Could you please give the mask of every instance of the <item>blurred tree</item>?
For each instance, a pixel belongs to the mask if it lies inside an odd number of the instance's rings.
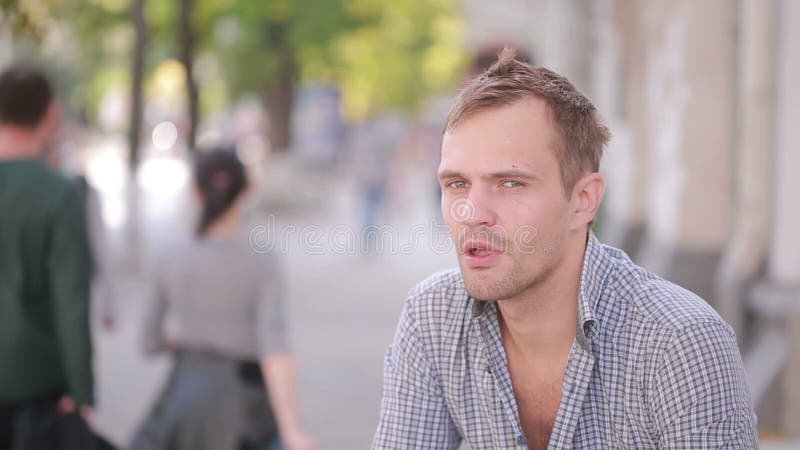
[[[306,66],[330,66],[329,50],[332,40],[343,31],[360,25],[349,15],[343,5],[343,0],[268,0],[257,2],[242,0],[231,0],[220,2],[205,0],[200,22],[209,27],[209,33],[205,33],[204,47],[218,56],[232,97],[250,93],[259,93],[270,120],[268,136],[272,148],[277,151],[288,149],[290,142],[291,109],[294,91],[300,76],[301,69]]]
[[[352,0],[346,3],[349,13],[361,19],[364,25],[345,33],[332,44],[347,117],[358,120],[389,108],[412,108],[418,106],[421,101],[444,90],[460,77],[468,62],[464,46],[465,23],[460,13],[458,0],[394,0],[390,2],[375,0]]]
[[[193,146],[199,115],[246,94],[259,94],[270,119],[268,137],[274,150],[289,148],[292,98],[299,80],[323,81],[341,88],[345,116],[356,121],[390,109],[416,108],[422,100],[441,92],[459,78],[467,62],[459,0],[179,0],[1,0],[0,23],[9,25],[15,35],[41,39],[54,24],[66,25],[74,32],[78,55],[72,71],[71,103],[83,105],[88,117],[95,117],[103,96],[111,87],[132,86],[129,127],[132,164],[137,161],[142,105],[136,101],[156,66],[175,56],[184,67],[188,122],[188,145]],[[202,78],[206,66],[198,67],[202,59],[213,60],[224,83],[221,88]],[[209,88],[212,99],[203,98]]]
[[[178,34],[177,39],[179,43],[179,58],[184,68],[185,74],[185,82],[188,101],[188,112],[189,126],[187,140],[187,144],[190,151],[194,151],[199,117],[199,97],[198,86],[194,74],[195,27],[193,21],[195,6],[195,0],[180,0],[180,10],[178,16]]]
[[[32,48],[24,57],[38,59],[54,74],[56,83],[65,91],[60,93],[67,100],[66,107],[82,117],[93,116],[105,92],[111,87],[130,84],[132,95],[129,114],[130,127],[129,140],[131,166],[138,160],[138,146],[142,107],[140,98],[145,69],[144,65],[145,32],[146,28],[143,16],[144,0],[115,0],[47,0],[35,1],[13,0],[0,0],[0,26],[10,28],[17,45],[31,44]],[[57,61],[48,60],[47,56],[56,56]],[[131,72],[119,68],[129,65]]]
[[[144,59],[147,40],[147,27],[145,19],[145,0],[132,0],[131,16],[134,24],[135,36],[131,66],[131,102],[129,122],[129,155],[130,167],[134,172],[138,165],[140,158],[140,131],[142,127],[143,103],[142,91],[144,75]]]
[[[232,97],[251,92],[260,92],[270,119],[269,139],[274,150],[288,149],[293,93],[299,80],[323,81],[339,86],[343,92],[344,112],[351,119],[358,120],[387,109],[403,109],[417,106],[424,99],[443,90],[459,77],[467,63],[463,42],[464,23],[460,16],[459,0],[392,0],[268,0],[257,2],[242,0],[215,1],[202,0],[200,24],[211,32],[205,32],[204,48],[218,55]]]
[[[41,39],[45,31],[48,19],[50,18],[48,11],[56,2],[55,0],[44,0],[40,2],[35,2],[15,0],[0,0],[0,24],[3,28],[10,29],[13,36],[19,38],[26,38],[36,40]]]

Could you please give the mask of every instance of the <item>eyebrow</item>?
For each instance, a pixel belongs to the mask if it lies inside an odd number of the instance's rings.
[[[445,170],[438,173],[438,177],[441,181],[441,179],[458,178],[463,178],[463,176],[460,172],[449,170]]]
[[[509,178],[513,178],[526,179],[530,180],[540,178],[535,174],[531,172],[515,169],[511,169],[505,171],[493,172],[485,176],[484,178],[492,179]]]
[[[533,173],[516,169],[512,169],[503,171],[493,172],[484,175],[480,178],[489,179],[513,178],[530,180],[539,179],[539,177]],[[457,171],[449,170],[445,170],[438,175],[439,179],[460,178],[466,178],[463,174]]]

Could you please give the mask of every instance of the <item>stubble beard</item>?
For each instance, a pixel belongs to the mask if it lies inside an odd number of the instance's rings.
[[[511,259],[511,267],[505,270],[498,266],[482,269],[472,269],[461,263],[461,270],[467,291],[472,298],[481,301],[496,301],[508,299],[515,297],[534,286],[539,285],[552,272],[553,268],[546,264],[538,267],[526,267],[510,255],[505,253],[504,257]],[[540,259],[537,263],[541,264],[546,262]]]

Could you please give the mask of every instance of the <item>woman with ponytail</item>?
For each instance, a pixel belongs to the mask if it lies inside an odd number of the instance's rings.
[[[144,320],[144,346],[147,353],[170,351],[176,360],[173,371],[157,404],[134,438],[131,449],[209,450],[272,449],[298,450],[315,448],[312,439],[303,431],[299,421],[295,391],[295,364],[286,341],[282,280],[277,255],[259,253],[250,248],[241,220],[241,204],[247,185],[245,169],[232,150],[217,150],[201,155],[195,167],[195,192],[202,209],[194,238],[172,250],[157,265],[154,292]]]

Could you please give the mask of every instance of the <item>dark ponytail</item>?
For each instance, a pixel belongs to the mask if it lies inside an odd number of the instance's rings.
[[[195,184],[202,195],[203,209],[201,217],[197,227],[197,235],[201,236],[205,234],[209,226],[229,209],[247,185],[245,169],[233,150],[216,149],[209,152],[200,154],[197,160],[195,168]]]

